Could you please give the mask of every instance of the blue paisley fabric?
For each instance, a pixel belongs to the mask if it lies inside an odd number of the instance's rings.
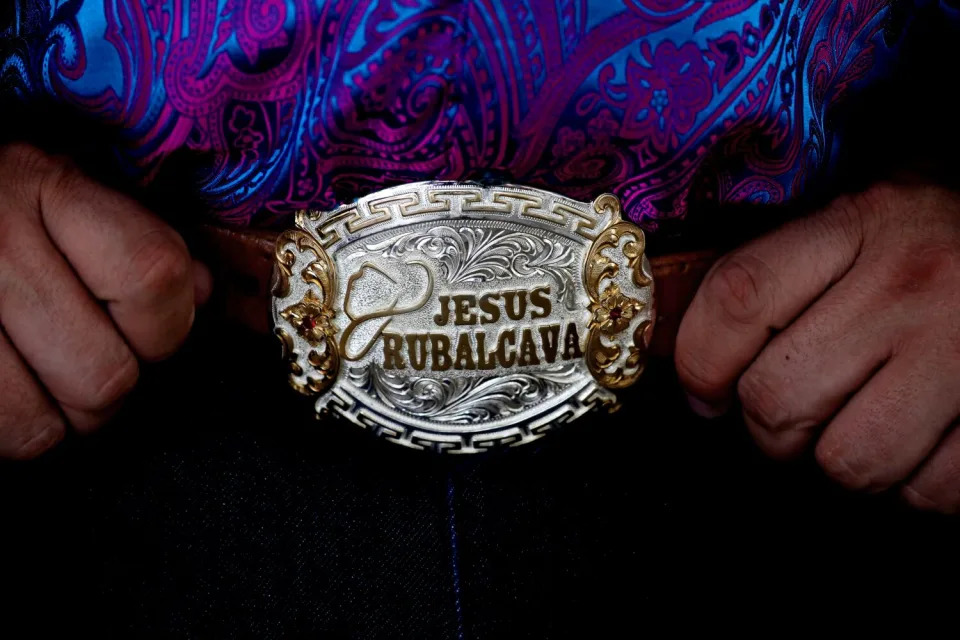
[[[829,165],[839,136],[829,120],[830,108],[886,72],[897,56],[896,41],[885,37],[893,7],[888,0],[224,0],[9,0],[2,19],[0,100],[10,104],[54,103],[113,133],[113,152],[129,177],[148,184],[173,159],[193,154],[200,166],[193,185],[214,218],[228,225],[272,227],[285,224],[296,209],[329,207],[391,184],[428,179],[501,179],[547,188],[584,200],[610,190],[622,199],[627,214],[650,230],[687,214],[693,191],[715,204],[784,203],[801,194]],[[947,19],[957,19],[957,10],[944,2],[939,8]]]

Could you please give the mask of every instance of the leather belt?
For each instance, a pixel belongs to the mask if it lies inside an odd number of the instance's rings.
[[[270,317],[271,286],[275,259],[276,232],[230,229],[208,225],[199,227],[194,248],[199,258],[210,265],[216,279],[216,288],[210,304],[217,312],[257,332],[269,333],[273,327]],[[652,356],[666,357],[672,354],[680,321],[700,282],[719,255],[719,251],[705,250],[653,256],[649,259],[656,285],[657,315],[654,334],[649,351]]]

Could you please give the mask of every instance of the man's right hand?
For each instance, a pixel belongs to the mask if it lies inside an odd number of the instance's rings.
[[[170,356],[188,335],[197,305],[207,297],[212,283],[207,268],[191,259],[184,241],[174,230],[131,199],[94,182],[65,161],[47,155],[32,147],[20,144],[0,147],[0,457],[31,458],[47,450],[63,438],[68,425],[81,433],[92,430],[108,419],[138,380],[138,359],[150,361]]]

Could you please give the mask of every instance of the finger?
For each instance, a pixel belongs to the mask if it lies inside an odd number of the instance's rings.
[[[952,514],[960,513],[960,429],[955,425],[902,491],[904,498],[915,507],[927,510],[935,510]]]
[[[960,371],[944,359],[939,361],[926,350],[916,349],[922,355],[896,354],[844,407],[828,425],[816,446],[816,456],[826,473],[848,488],[876,491],[885,489],[906,478],[933,449],[947,428],[960,412],[956,386]]]
[[[107,302],[109,313],[135,352],[147,361],[169,356],[184,340],[193,322],[197,287],[197,274],[184,241],[173,229],[131,199],[94,182],[67,164],[56,164],[46,174],[40,188],[40,209],[44,224],[52,240],[96,298]]]
[[[20,459],[33,458],[54,446],[64,436],[65,430],[62,418],[46,396],[29,370],[5,336],[0,331],[0,383],[3,400],[0,404],[0,457]]]
[[[680,380],[690,394],[702,401],[699,412],[704,413],[722,409],[729,399],[735,381],[768,340],[773,330],[784,328],[851,267],[859,251],[861,232],[858,214],[852,200],[840,199],[829,209],[809,218],[794,221],[772,233],[754,241],[724,258],[711,269],[682,320],[677,339],[675,362]]]
[[[49,392],[63,409],[74,426],[80,430],[93,428],[102,422],[102,414],[110,409],[131,389],[137,378],[138,362],[101,307],[93,300],[62,257],[51,244],[38,220],[16,215],[10,215],[18,223],[9,225],[7,230],[15,240],[0,255],[0,321],[13,345]]]
[[[846,400],[864,384],[891,355],[898,325],[877,306],[888,302],[873,295],[856,274],[862,267],[854,267],[849,276],[832,287],[785,330],[775,336],[738,380],[737,389],[748,428],[761,449],[776,457],[789,457],[801,453],[823,424],[842,407]]]

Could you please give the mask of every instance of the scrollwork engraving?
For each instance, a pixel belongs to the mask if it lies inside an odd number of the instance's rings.
[[[285,298],[291,294],[291,278],[299,254],[310,252],[315,257],[299,272],[303,282],[319,289],[319,294],[309,287],[300,301],[286,307],[279,312],[279,316],[291,326],[301,338],[311,346],[307,360],[312,368],[312,374],[306,375],[306,385],[297,382],[297,378],[304,375],[303,367],[297,362],[295,355],[287,357],[291,364],[291,385],[302,393],[319,394],[331,385],[338,372],[340,360],[335,338],[337,329],[333,322],[335,314],[333,303],[337,285],[336,272],[327,253],[312,235],[302,229],[293,229],[281,233],[277,240],[275,249],[276,279],[273,294],[279,298]],[[293,337],[279,327],[276,333],[281,340],[285,353],[294,354]],[[300,213],[297,224],[302,224],[304,215]],[[292,244],[297,252],[290,248]]]
[[[392,408],[405,411],[417,417],[448,424],[472,424],[493,420],[518,413],[553,396],[578,378],[576,363],[569,363],[550,370],[497,376],[426,378],[392,373],[375,364],[349,369],[349,378],[352,383]]]
[[[610,251],[615,257],[619,255],[630,270],[632,284],[641,289],[652,285],[652,281],[643,271],[644,236],[642,231],[631,223],[620,221],[620,204],[615,196],[604,194],[594,201],[596,211],[612,210],[613,216],[612,224],[599,234],[588,252],[584,268],[584,283],[591,301],[590,305],[591,319],[585,354],[588,369],[599,383],[608,388],[619,389],[633,384],[643,371],[651,320],[641,318],[632,334],[632,343],[628,345],[628,354],[623,366],[616,366],[623,352],[620,336],[646,307],[645,303],[622,292],[616,282],[605,282],[615,279],[620,272],[620,265],[615,258],[607,255],[603,251]],[[621,250],[622,239],[626,239]]]
[[[401,257],[412,251],[418,251],[439,261],[442,275],[448,283],[487,282],[499,279],[524,278],[534,275],[546,275],[556,280],[558,297],[567,309],[577,309],[575,284],[571,275],[577,264],[577,256],[571,247],[560,242],[526,233],[502,229],[478,227],[453,227],[442,225],[430,229],[408,232],[379,243],[366,245],[365,249],[392,258]]]

